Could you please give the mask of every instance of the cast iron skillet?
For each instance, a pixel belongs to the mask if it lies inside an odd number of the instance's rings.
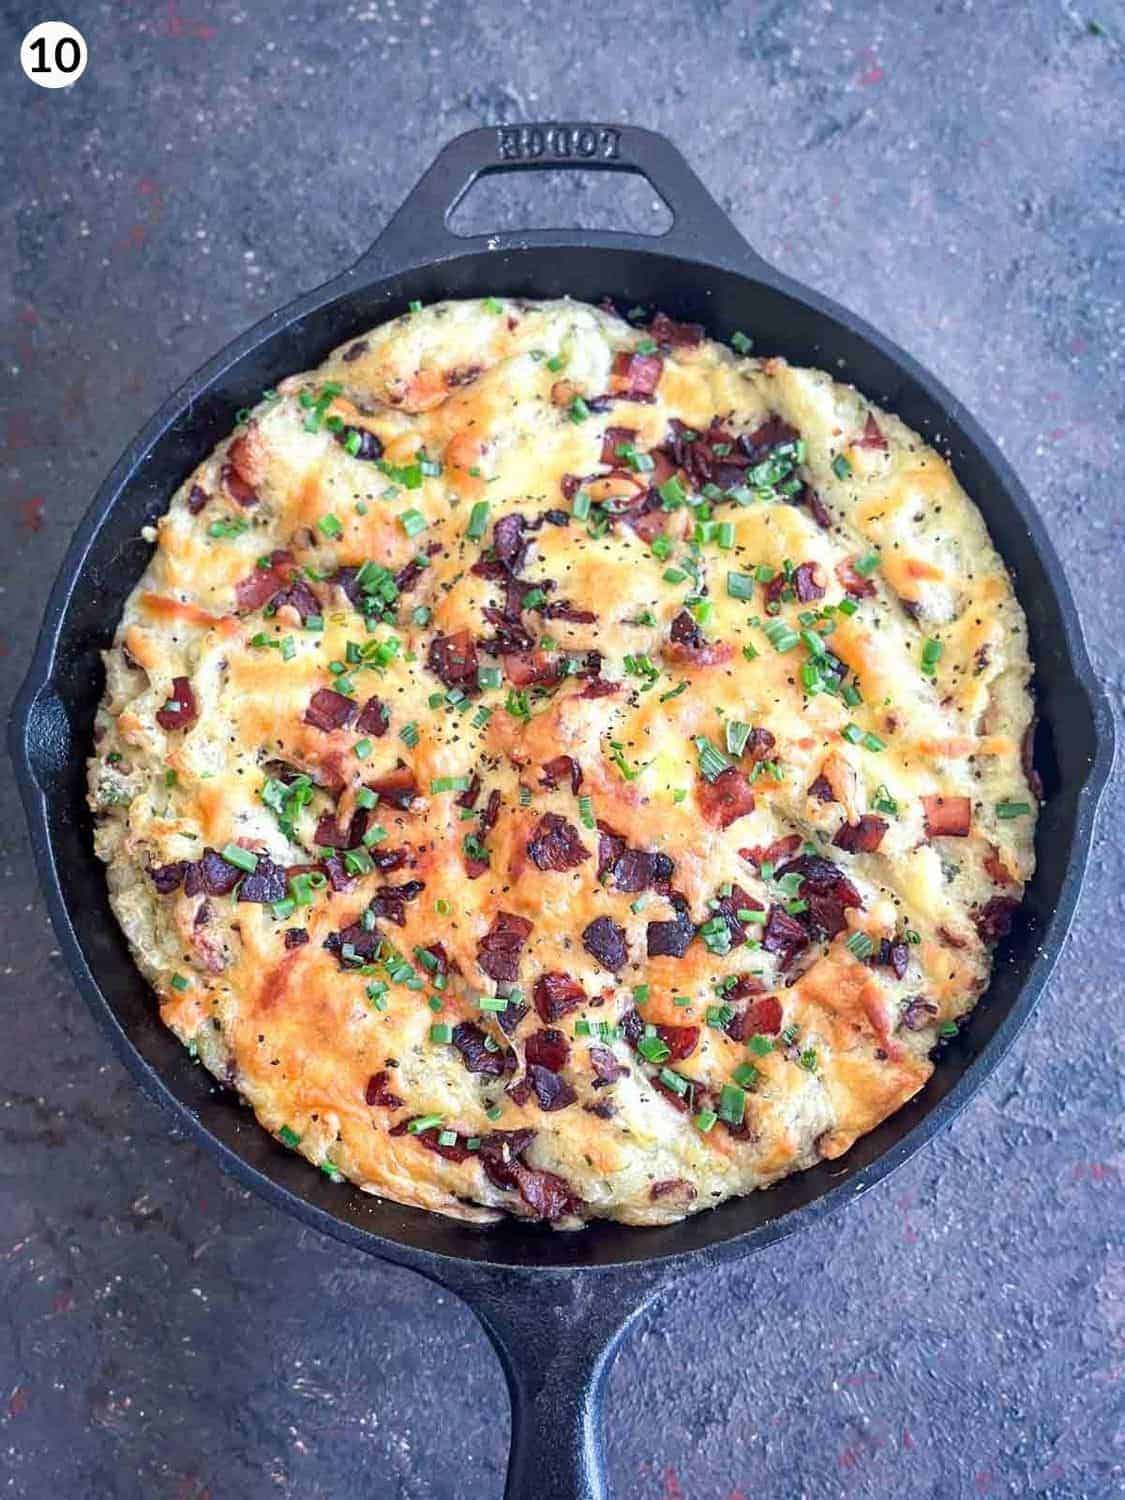
[[[623,1333],[658,1291],[680,1276],[737,1259],[807,1225],[876,1184],[948,1123],[995,1067],[1031,1013],[1056,960],[1078,897],[1098,803],[1112,760],[1112,719],[1089,663],[1069,589],[1041,523],[1010,466],[958,401],[919,365],[855,316],[779,274],[751,251],[667,139],[635,127],[557,124],[474,130],[449,143],[372,247],[349,271],[261,322],[207,364],[149,422],[102,485],[71,546],[51,597],[37,652],[13,714],[12,749],[50,914],[78,987],[141,1087],[236,1178],[304,1221],[377,1256],[418,1271],[462,1296],[479,1316],[500,1356],[511,1394],[513,1435],[506,1494],[540,1500],[591,1500],[605,1492],[598,1426],[604,1378]],[[702,324],[719,340],[746,329],[760,350],[829,370],[888,408],[948,454],[1011,570],[1028,619],[1041,718],[1036,753],[1047,794],[1038,829],[1039,864],[1015,930],[1000,948],[990,990],[917,1098],[835,1161],[670,1227],[639,1229],[601,1223],[570,1235],[511,1221],[482,1230],[331,1184],[266,1134],[232,1096],[216,1087],[163,1026],[107,904],[104,870],[93,854],[83,771],[103,678],[98,658],[150,553],[140,528],[160,516],[181,480],[232,427],[234,413],[285,374],[314,367],[340,342],[405,310],[409,301],[488,295],[577,298],[654,306]],[[549,167],[638,172],[666,199],[675,223],[662,238],[609,232],[547,231],[458,238],[447,227],[448,214],[475,179],[489,172]]]

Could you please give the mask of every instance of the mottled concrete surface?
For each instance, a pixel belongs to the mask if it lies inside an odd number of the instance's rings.
[[[997,434],[1041,506],[1075,588],[1098,669],[1121,696],[1123,173],[1125,12],[1116,0],[900,0],[683,4],[673,15],[631,0],[529,7],[489,0],[470,5],[194,0],[33,7],[10,0],[2,9],[5,537],[2,660],[6,691],[22,674],[54,567],[96,483],[155,404],[233,333],[355,257],[444,139],[474,124],[588,112],[660,127],[678,139],[733,218],[770,258],[868,316],[934,369]],[[1074,931],[1036,1023],[976,1103],[939,1142],[845,1216],[664,1300],[631,1340],[612,1377],[609,1438],[614,1495],[660,1500],[782,1496],[1108,1496],[1122,1493],[1121,1026],[1122,810],[1112,797]],[[60,963],[34,884],[14,791],[3,789],[3,1103],[0,1130],[0,1495],[78,1500],[499,1496],[508,1430],[498,1366],[470,1315],[422,1281],[316,1237],[234,1187],[144,1103],[95,1030]],[[59,13],[84,29],[92,60],[73,91],[36,91],[14,65],[23,30]],[[546,219],[612,213],[621,193],[569,183],[535,191]],[[510,184],[505,219],[529,218],[530,189]],[[634,223],[651,217],[651,196],[638,187],[626,199]]]

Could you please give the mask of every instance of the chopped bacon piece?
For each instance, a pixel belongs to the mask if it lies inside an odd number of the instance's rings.
[[[1033,718],[1028,724],[1021,739],[1021,765],[1028,784],[1037,801],[1042,801],[1044,796],[1042,779],[1034,765],[1035,733],[1038,720]]]
[[[787,965],[810,943],[810,937],[801,923],[791,916],[780,906],[775,904],[770,907],[768,918],[763,932],[762,945],[765,951],[777,954],[781,957],[783,965]]]
[[[453,1029],[452,1040],[454,1046],[460,1054],[468,1072],[484,1076],[501,1077],[515,1070],[516,1057],[510,1048],[502,1048],[495,1043],[489,1046],[490,1039],[483,1030],[472,1022],[463,1021]]]
[[[752,727],[742,752],[743,756],[748,757],[755,763],[767,760],[775,748],[776,742],[774,735],[767,729],[760,727]]]
[[[420,793],[412,770],[405,766],[399,766],[380,778],[367,782],[369,789],[375,792],[381,801],[402,810],[407,810]]]
[[[570,1059],[570,1046],[566,1036],[562,1031],[552,1028],[543,1028],[528,1037],[525,1044],[525,1055],[528,1063],[538,1065],[558,1074]]]
[[[201,486],[193,483],[187,499],[187,507],[191,515],[198,515],[210,500],[210,495]]]
[[[846,927],[844,912],[848,909],[862,909],[863,903],[859,893],[840,868],[831,861],[815,855],[803,855],[776,869],[776,875],[779,879],[789,874],[800,874],[802,878],[799,894],[808,904],[802,919],[811,928],[820,930],[831,939]]]
[[[620,689],[622,684],[598,677],[587,682],[576,696],[583,699],[595,699],[616,694]]]
[[[859,437],[852,440],[852,446],[856,448],[863,448],[887,450],[888,444],[872,413],[868,412],[863,432]]]
[[[819,775],[808,787],[808,795],[823,803],[836,801],[835,793],[830,783],[824,775]]]
[[[449,1145],[442,1145],[440,1139],[442,1132],[437,1126],[418,1132],[410,1132],[417,1143],[454,1163],[461,1163],[468,1159],[472,1154],[467,1147],[456,1143]],[[389,1131],[390,1136],[402,1136],[408,1132],[411,1121],[403,1120]]]
[[[617,452],[617,448],[631,446],[637,434],[637,429],[618,426],[610,426],[604,431],[600,462],[612,468],[619,468],[623,457]]]
[[[704,819],[713,826],[722,829],[729,827],[733,822],[753,811],[755,804],[754,795],[749,781],[743,772],[734,767],[728,767],[712,781],[700,776],[696,782],[696,799]]]
[[[514,982],[518,977],[520,955],[534,925],[524,917],[500,910],[490,928],[478,944],[477,963],[484,973],[498,982]]]
[[[652,399],[663,372],[663,361],[660,355],[646,355],[620,350],[614,357],[610,383],[613,393],[626,399],[646,401]]]
[[[189,867],[189,861],[178,861],[150,868],[148,872],[158,893],[163,895],[167,895],[180,888],[184,881],[185,875]]]
[[[198,709],[194,693],[188,678],[183,675],[173,678],[171,693],[162,707],[155,714],[156,722],[167,731],[189,729],[198,719]]]
[[[534,1169],[520,1159],[535,1136],[533,1131],[491,1132],[482,1139],[479,1154],[483,1169],[492,1182],[503,1189],[517,1190],[535,1220],[553,1222],[566,1215],[574,1213],[581,1201],[561,1177],[544,1169]]]
[[[680,612],[673,620],[670,630],[670,641],[663,654],[670,661],[692,667],[703,667],[725,663],[733,658],[733,646],[728,642],[711,642],[705,638],[693,617],[686,610]]]
[[[901,1024],[908,1030],[915,1032],[923,1030],[930,1025],[939,1012],[938,1005],[927,1000],[922,996],[913,996],[908,999],[901,1016]]]
[[[256,869],[245,874],[239,887],[238,901],[262,904],[272,904],[285,899],[287,892],[287,874],[285,869],[264,856],[259,855]]]
[[[567,1083],[555,1072],[545,1067],[529,1063],[525,1082],[529,1083],[541,1110],[545,1112],[553,1112],[568,1107],[576,1101],[577,1094],[573,1087]]]
[[[675,864],[671,857],[662,853],[625,847],[614,860],[609,871],[609,882],[620,891],[634,893],[654,887],[658,888],[668,884],[674,874]]]
[[[838,580],[847,593],[855,599],[873,597],[877,591],[871,578],[863,576],[856,571],[853,560],[849,558],[837,563],[835,571]]]
[[[668,898],[677,914],[675,919],[647,923],[646,945],[648,957],[667,956],[678,958],[682,957],[695,936],[696,929],[690,915],[688,904],[682,895],[673,891]]]
[[[736,1016],[728,1025],[727,1030],[734,1040],[745,1041],[757,1034],[770,1036],[777,1035],[781,1029],[783,1014],[781,1002],[776,996],[766,995],[755,999],[740,1016]]]
[[[539,611],[544,619],[561,620],[577,624],[592,624],[598,620],[597,614],[591,611],[579,609],[566,600],[559,600],[540,606]]]
[[[801,847],[803,841],[799,833],[780,837],[768,846],[752,846],[738,850],[741,857],[758,867],[768,864],[776,865],[780,862],[791,858]]]
[[[244,873],[237,867],[231,864],[212,848],[205,848],[200,862],[190,865],[185,873],[184,889],[186,895],[195,895],[204,892],[208,895],[217,896],[230,894]]]
[[[402,1106],[403,1100],[389,1090],[390,1074],[385,1068],[371,1075],[366,1086],[364,1098],[367,1105],[395,1109]]]
[[[849,853],[868,853],[876,851],[880,846],[888,826],[887,820],[875,814],[863,814],[855,825],[844,823],[833,838],[833,844]]]
[[[504,654],[502,658],[506,677],[517,689],[532,685],[553,686],[563,679],[562,659],[549,657],[545,652],[537,649]]]
[[[501,517],[495,524],[493,530],[493,549],[497,559],[510,574],[518,573],[525,559],[530,544],[525,536],[526,520],[522,514],[514,512]]]
[[[357,731],[378,738],[385,735],[389,727],[389,713],[385,705],[378,696],[371,696],[363,707],[356,722]]]
[[[649,1078],[650,1085],[658,1092],[679,1112],[686,1113],[690,1106],[686,1095],[682,1095],[664,1083],[659,1074]]]
[[[986,872],[995,884],[1003,886],[1010,886],[1015,885],[1016,881],[1001,858],[999,849],[994,845],[989,845],[989,849],[982,862]]]
[[[966,796],[949,796],[931,795],[922,797],[927,837],[968,837],[971,827],[971,799]]]
[[[478,666],[476,646],[469,630],[462,630],[450,635],[439,635],[434,637],[430,644],[427,655],[427,667],[449,688],[457,688],[467,692],[474,691],[478,687],[477,676]]]
[[[587,998],[584,988],[579,982],[560,972],[545,972],[538,977],[533,992],[533,1001],[537,1012],[544,1022],[553,1022],[583,1005]]]
[[[221,481],[229,494],[242,508],[248,508],[257,504],[259,498],[256,490],[253,485],[246,482],[233,465],[228,463],[222,468]]]
[[[568,755],[563,754],[555,757],[542,766],[540,772],[541,785],[554,791],[562,781],[569,779],[572,793],[577,796],[583,780],[583,772],[577,761]]]
[[[383,444],[376,434],[368,429],[351,425],[344,425],[337,429],[333,434],[337,443],[346,448],[352,458],[364,461],[376,461],[383,456]],[[343,358],[349,358],[350,351]],[[351,353],[352,358],[358,357]]]
[[[545,871],[569,871],[588,858],[590,853],[582,841],[575,826],[566,819],[555,813],[546,813],[539,821],[527,842],[527,853],[538,869]]]
[[[628,961],[628,953],[624,928],[607,916],[601,916],[588,923],[582,934],[583,946],[600,965],[608,971],[617,973]]]
[[[772,413],[756,430],[747,437],[740,440],[740,445],[751,459],[757,461],[770,450],[782,444],[795,442],[798,438],[800,433],[776,413]]]
[[[893,941],[885,938],[880,941],[878,948],[867,961],[871,966],[890,968],[897,979],[901,980],[905,977],[909,964],[909,948],[907,943],[900,941]]]
[[[973,910],[972,920],[982,941],[986,943],[995,943],[1010,933],[1014,914],[1020,903],[1012,897],[997,896],[991,898],[982,906]]]
[[[325,732],[330,732],[348,726],[357,711],[357,705],[354,700],[332,689],[322,688],[314,692],[304,715],[304,722]]]
[[[610,1047],[599,1044],[593,1044],[588,1049],[591,1065],[596,1077],[595,1087],[608,1085],[627,1075],[629,1070],[620,1063]]]
[[[818,564],[810,562],[799,564],[793,574],[793,585],[798,602],[807,603],[823,598],[826,592],[822,582],[823,574]]]
[[[733,942],[740,945],[746,938],[746,928],[745,921],[737,915],[741,911],[762,912],[759,902],[749,896],[743,888],[736,884],[732,884],[729,894],[719,897],[713,904],[713,910],[725,920]]]
[[[375,928],[368,930],[358,921],[336,932],[330,933],[324,941],[323,947],[336,956],[340,968],[345,971],[359,963],[372,962],[379,950],[381,939]]]
[[[660,345],[671,347],[690,347],[700,344],[704,337],[704,328],[697,323],[680,322],[670,318],[662,312],[657,312],[652,319],[649,330],[651,337]]]
[[[672,1063],[686,1059],[694,1052],[698,1044],[701,1027],[689,1025],[683,1026],[657,1024],[656,1033],[669,1049],[669,1055],[666,1061]]]
[[[370,905],[370,909],[376,917],[389,920],[401,927],[405,925],[405,904],[416,899],[425,887],[425,882],[415,880],[406,882],[399,886],[379,886]]]
[[[240,610],[249,611],[260,609],[288,584],[294,570],[294,563],[291,552],[279,549],[271,553],[266,567],[257,566],[251,574],[235,582],[235,594]]]

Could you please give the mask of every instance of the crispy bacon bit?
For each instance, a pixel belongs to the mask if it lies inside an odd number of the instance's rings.
[[[369,346],[365,340],[359,340],[348,347],[341,357],[344,362],[353,362],[367,352]]]
[[[667,1062],[672,1063],[684,1060],[694,1052],[698,1044],[701,1027],[695,1026],[658,1025],[655,1032],[670,1050]]]
[[[583,843],[574,825],[556,813],[546,813],[539,821],[527,842],[527,854],[538,869],[545,871],[569,871],[588,858],[590,852]]]
[[[826,592],[822,582],[823,574],[818,564],[810,562],[799,564],[793,575],[793,585],[798,602],[807,603],[823,598]]]
[[[249,435],[243,434],[231,443],[228,451],[227,462],[222,472],[222,481],[230,494],[241,506],[248,507],[257,503],[259,498],[255,487],[257,473]]]
[[[562,680],[563,671],[561,659],[551,657],[540,649],[507,653],[502,656],[504,671],[507,678],[517,689],[532,685],[553,686]]]
[[[530,544],[525,535],[526,521],[522,514],[514,512],[501,517],[495,524],[493,530],[493,550],[498,561],[509,574],[516,575],[522,566]]]
[[[646,945],[648,957],[667,956],[678,958],[682,957],[695,936],[695,926],[691,918],[688,904],[682,895],[673,891],[668,898],[677,914],[675,919],[647,923]]]
[[[178,676],[173,679],[171,692],[167,701],[155,714],[156,722],[167,731],[189,729],[198,719],[198,710],[194,693],[188,677]]]
[[[415,880],[406,882],[399,886],[379,886],[370,905],[370,909],[376,917],[389,920],[401,927],[405,925],[405,904],[415,900],[425,887],[424,882]]]
[[[769,730],[761,727],[752,727],[742,753],[744,757],[748,757],[752,762],[757,763],[769,759],[776,745],[775,737]]]
[[[203,893],[212,896],[229,895],[244,873],[237,867],[226,861],[218,852],[211,848],[205,848],[201,861],[189,866],[185,874],[184,886],[185,894],[192,895]]]
[[[477,963],[484,973],[497,982],[514,982],[518,977],[520,954],[532,930],[532,923],[524,917],[500,910],[478,946]]]
[[[532,1034],[525,1043],[525,1054],[528,1064],[538,1065],[558,1074],[569,1061],[570,1049],[568,1040],[562,1031],[552,1028],[544,1028]]]
[[[615,469],[621,466],[622,456],[616,450],[620,447],[627,447],[632,445],[637,433],[636,429],[618,426],[610,426],[605,429],[600,459],[601,463]]]
[[[784,966],[788,965],[810,942],[810,937],[801,923],[787,913],[781,906],[774,904],[770,908],[762,939],[762,945],[765,951],[779,955]]]
[[[913,996],[908,999],[901,1016],[901,1024],[908,1030],[915,1032],[923,1030],[930,1025],[939,1012],[939,1006],[921,996]]]
[[[629,1070],[620,1064],[616,1056],[608,1046],[593,1043],[588,1050],[592,1069],[596,1078],[593,1087],[606,1086],[629,1074]]]
[[[601,678],[595,677],[587,683],[576,696],[582,699],[595,699],[616,694],[620,689],[620,683]]]
[[[783,1014],[781,1002],[775,995],[765,995],[753,1000],[743,1013],[734,1017],[728,1024],[726,1030],[733,1040],[744,1042],[756,1034],[771,1036],[777,1035],[781,1029]],[[727,991],[727,999],[732,998],[732,991]]]
[[[309,934],[306,928],[290,928],[285,930],[284,939],[284,945],[287,950],[293,950],[299,947],[307,945],[309,941]]]
[[[863,576],[856,571],[853,559],[848,558],[838,563],[835,568],[836,577],[846,592],[853,598],[873,597],[876,593],[875,585],[871,578]]]
[[[966,796],[949,796],[931,795],[922,797],[927,837],[968,837],[971,827],[971,799]]]
[[[711,781],[699,776],[696,782],[696,799],[701,813],[705,820],[713,826],[722,829],[729,827],[733,822],[753,811],[755,804],[754,795],[749,781],[743,772],[734,767],[729,767]]]
[[[679,322],[670,318],[662,312],[657,312],[652,319],[649,330],[651,336],[658,344],[668,347],[691,347],[700,344],[704,337],[704,328],[697,323]]]
[[[314,692],[304,715],[304,722],[325,732],[330,732],[348,726],[357,711],[357,705],[352,699],[329,688],[322,688]]]
[[[177,861],[160,866],[151,867],[148,872],[158,893],[164,895],[172,893],[182,885],[190,863],[186,861]]]
[[[492,1182],[503,1189],[518,1191],[532,1218],[545,1222],[553,1222],[576,1211],[581,1201],[562,1178],[548,1170],[532,1168],[520,1160],[535,1135],[529,1130],[503,1132],[493,1132],[482,1139],[479,1154],[482,1166]]]
[[[670,856],[662,853],[630,848],[625,848],[615,859],[609,872],[608,882],[620,891],[633,893],[648,889],[666,886],[674,874],[675,865]]]
[[[705,639],[698,624],[692,615],[688,611],[684,610],[678,613],[672,623],[670,630],[670,638],[673,643],[694,649],[698,649],[705,644]]]
[[[524,1084],[529,1084],[539,1106],[545,1112],[554,1112],[572,1105],[577,1098],[576,1091],[555,1072],[538,1064],[529,1064]],[[521,1089],[517,1102],[526,1102],[526,1095]],[[512,1089],[512,1097],[517,1098],[517,1091]]]
[[[795,872],[801,875],[800,897],[808,903],[807,911],[802,914],[802,921],[832,938],[846,927],[844,911],[848,909],[861,909],[863,904],[860,894],[838,866],[831,861],[815,855],[802,855],[776,870],[778,879]]]
[[[441,1130],[436,1126],[417,1133],[411,1133],[417,1143],[454,1163],[461,1163],[468,1159],[472,1153],[464,1146],[457,1143],[450,1145],[442,1145],[440,1141]],[[391,1136],[403,1136],[408,1132],[411,1121],[403,1119],[388,1132]]]
[[[328,935],[324,940],[323,947],[335,956],[341,969],[346,970],[358,963],[373,962],[379,949],[381,938],[376,930],[367,930],[359,921]]]
[[[472,809],[475,805],[480,793],[482,785],[481,779],[478,773],[474,771],[471,775],[468,788],[455,799],[456,805],[465,809]]]
[[[770,450],[782,444],[794,442],[799,436],[799,432],[776,413],[772,413],[748,438],[739,438],[740,445],[755,462]]]
[[[905,977],[909,963],[909,948],[907,943],[900,941],[893,941],[885,938],[880,941],[879,946],[867,961],[871,966],[890,968],[897,979],[901,980]]]
[[[478,664],[476,647],[471,634],[468,630],[462,630],[450,635],[438,635],[431,641],[427,655],[427,667],[449,688],[458,688],[466,692],[474,692],[478,685],[477,678]]]
[[[644,355],[620,350],[614,357],[610,383],[613,393],[626,399],[645,401],[652,400],[663,371],[663,359],[658,355]]]
[[[583,772],[577,761],[568,755],[563,754],[555,757],[542,766],[540,772],[541,785],[551,790],[556,790],[562,781],[569,780],[572,792],[575,796],[579,792],[583,778]]]
[[[997,896],[991,898],[982,906],[974,909],[972,919],[981,940],[986,943],[994,943],[999,941],[1010,933],[1014,914],[1020,903],[1012,897]]]
[[[560,972],[554,971],[541,974],[536,981],[533,993],[533,1001],[537,1012],[544,1022],[554,1022],[583,1005],[587,998],[583,986],[569,976]]]
[[[265,856],[259,855],[255,870],[245,874],[239,887],[238,901],[260,904],[272,904],[285,898],[287,891],[287,871]]]
[[[807,505],[812,516],[817,525],[823,530],[829,530],[832,524],[831,516],[817,492],[810,486],[806,484],[795,498],[794,503]]]
[[[659,1075],[649,1077],[649,1081],[652,1087],[666,1099],[678,1112],[686,1113],[690,1107],[686,1095],[681,1095],[665,1084]]]
[[[468,1072],[491,1077],[501,1077],[516,1070],[516,1058],[511,1049],[488,1044],[489,1039],[481,1028],[471,1022],[463,1021],[453,1029],[452,1040],[454,1046],[460,1054]]]
[[[356,731],[378,738],[385,735],[389,727],[389,713],[385,705],[378,696],[371,696],[363,707],[356,722]]]
[[[994,884],[1005,886],[1015,885],[1016,881],[1002,860],[999,849],[994,845],[990,844],[987,853],[982,861],[984,869]]]
[[[853,854],[874,852],[879,848],[888,826],[887,820],[877,815],[864,813],[855,825],[844,823],[833,838],[833,845]]]
[[[861,436],[852,440],[852,446],[856,448],[866,448],[886,451],[888,447],[887,442],[872,413],[868,412],[864,428]]]
[[[335,431],[334,436],[337,443],[344,447],[352,458],[363,461],[375,461],[383,457],[384,447],[378,436],[369,429],[346,424]]]
[[[803,841],[799,833],[780,837],[768,846],[755,846],[739,849],[740,856],[757,867],[767,864],[772,864],[776,867],[781,861],[787,860],[797,853]]]
[[[198,515],[208,503],[210,498],[209,494],[198,485],[193,483],[187,499],[187,508],[192,515]]]
[[[684,1202],[690,1203],[698,1197],[697,1190],[688,1180],[676,1178],[658,1181],[653,1183],[650,1188],[650,1200],[658,1201],[666,1197],[674,1197]]]
[[[365,1091],[365,1101],[369,1106],[396,1109],[402,1106],[403,1100],[389,1090],[390,1073],[385,1069],[372,1074],[368,1081]]]
[[[560,620],[577,624],[591,624],[596,622],[598,618],[597,614],[591,611],[579,609],[566,600],[559,600],[541,605],[538,611],[545,620]]]
[[[376,793],[380,800],[401,810],[407,810],[420,793],[412,771],[407,766],[399,766],[384,776],[368,782],[367,787]]]
[[[582,933],[582,943],[588,953],[606,970],[617,973],[629,960],[624,929],[609,917],[601,916],[589,923]]]
[[[746,923],[738,917],[738,912],[744,910],[761,910],[759,903],[748,895],[746,891],[737,884],[732,884],[729,894],[719,897],[713,904],[713,910],[725,920],[733,943],[740,944],[746,939]]]
[[[529,1006],[523,1003],[515,1004],[510,1002],[504,1011],[496,1013],[496,1021],[505,1034],[509,1036],[514,1035],[524,1017],[529,1013]]]
[[[726,641],[714,642],[706,640],[693,616],[682,610],[674,619],[671,626],[669,643],[662,651],[667,660],[687,666],[700,668],[725,663],[733,658],[733,646]]]
[[[808,788],[808,795],[823,803],[836,801],[835,794],[831,785],[824,775],[818,775]]]

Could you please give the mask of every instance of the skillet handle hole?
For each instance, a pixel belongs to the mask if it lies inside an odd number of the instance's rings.
[[[549,168],[530,173],[494,173],[480,176],[455,206],[447,221],[450,231],[460,237],[483,235],[493,232],[576,227],[585,230],[617,230],[659,237],[670,231],[674,218],[667,204],[643,176],[629,171],[591,172]]]

